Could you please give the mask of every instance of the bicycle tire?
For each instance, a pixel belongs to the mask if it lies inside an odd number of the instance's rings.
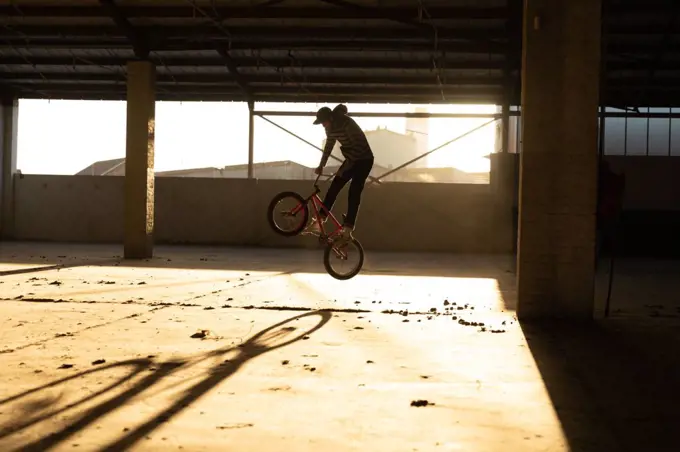
[[[272,199],[267,210],[267,216],[268,222],[273,231],[278,234],[287,237],[291,237],[299,235],[307,225],[309,217],[309,208],[304,198],[296,192],[281,192]],[[299,226],[291,230],[286,230],[282,229],[276,224],[275,217],[275,210],[277,203],[287,198],[291,198],[303,205],[302,209],[303,221],[301,221]]]
[[[356,239],[352,238],[352,242],[356,247],[359,252],[359,263],[353,271],[347,274],[343,275],[340,274],[335,271],[330,264],[331,258],[335,258],[332,251],[333,249],[333,244],[329,242],[324,251],[324,266],[328,274],[334,278],[340,280],[349,280],[358,274],[362,269],[364,261],[364,250],[360,242]]]

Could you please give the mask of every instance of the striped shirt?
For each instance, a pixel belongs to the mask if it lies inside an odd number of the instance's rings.
[[[327,138],[320,166],[324,168],[337,141],[339,141],[341,146],[340,150],[345,159],[352,161],[363,160],[373,158],[373,153],[366,137],[363,131],[357,123],[351,118],[345,115],[336,115],[334,119],[326,130],[326,134]]]

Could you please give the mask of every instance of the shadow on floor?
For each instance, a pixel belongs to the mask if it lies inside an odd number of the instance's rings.
[[[131,369],[128,374],[102,389],[68,405],[50,410],[49,406],[60,401],[43,397],[43,403],[23,403],[23,413],[15,409],[17,421],[10,425],[0,425],[0,441],[5,440],[13,444],[3,443],[3,450],[42,451],[56,447],[91,426],[107,414],[123,406],[141,394],[150,390],[168,376],[211,359],[219,359],[218,363],[207,369],[195,384],[180,393],[176,399],[150,419],[137,426],[125,429],[125,433],[109,444],[97,449],[104,451],[128,450],[156,429],[183,411],[193,403],[232,375],[246,362],[265,353],[294,343],[322,328],[331,318],[331,312],[321,310],[298,315],[271,326],[259,332],[238,347],[224,347],[192,359],[154,362],[149,359],[134,360],[103,366],[68,377],[0,401],[0,408],[32,398],[40,397],[43,391],[86,375],[121,367]],[[38,424],[55,420],[69,411],[106,394],[126,382],[126,390],[86,410],[67,425],[49,435],[26,444],[19,444],[13,435]],[[292,326],[296,320],[312,316],[319,316],[319,321],[311,328],[303,332]],[[157,367],[154,372],[130,384],[129,381],[142,372],[148,372],[150,363]],[[224,361],[218,358],[230,353],[230,359]]]
[[[87,266],[109,266],[118,263],[119,261],[111,258],[110,260],[96,261],[81,260],[73,263],[50,263],[51,261],[46,262],[44,265],[38,266],[28,267],[10,270],[0,271],[0,277],[40,272]],[[13,262],[2,259],[0,262],[5,263],[11,263]],[[21,264],[26,262],[15,262]]]
[[[121,260],[122,249],[114,245],[72,245],[17,242],[9,244],[0,254],[0,263],[15,264],[42,264],[39,269],[21,269],[26,273],[33,271],[48,270],[50,265],[55,266],[67,264],[73,259],[78,259],[79,265],[110,266],[125,268],[150,268],[230,271],[245,272],[302,273],[326,274],[323,264],[323,249],[312,250],[265,248],[210,247],[194,246],[157,246],[153,258],[141,260]],[[482,278],[495,279],[506,302],[506,309],[514,309],[515,276],[513,272],[514,258],[508,255],[462,255],[427,253],[367,252],[361,275],[434,277],[447,278]]]
[[[598,452],[638,451],[659,452],[680,451],[680,352],[680,323],[676,321],[640,319],[613,319],[586,326],[540,325],[524,324],[522,327],[559,419],[571,451]]]

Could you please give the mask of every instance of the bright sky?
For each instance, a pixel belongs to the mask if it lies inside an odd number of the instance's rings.
[[[24,174],[74,174],[96,161],[125,157],[125,137],[126,103],[121,101],[78,101],[21,99],[19,112],[18,167]],[[158,102],[156,109],[156,171],[225,166],[248,163],[248,116],[246,103],[190,102]],[[312,167],[318,165],[320,152],[256,116],[254,162],[290,160]],[[495,123],[486,127],[430,155],[428,161],[430,167],[452,166],[464,171],[480,172],[489,171],[489,160],[483,157],[495,149]],[[349,112],[414,112],[416,107],[423,107],[432,113],[496,113],[495,105],[448,105],[348,104]],[[429,150],[489,121],[483,118],[464,119],[429,119]],[[320,147],[325,135],[322,127],[312,125],[312,117],[269,117],[273,121]],[[355,118],[365,131],[385,127],[396,132],[405,133],[406,118],[362,118]],[[282,103],[258,103],[255,110],[298,111],[316,111],[322,104]]]

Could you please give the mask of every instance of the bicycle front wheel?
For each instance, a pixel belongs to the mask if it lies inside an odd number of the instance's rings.
[[[282,192],[273,198],[268,207],[267,214],[269,226],[280,235],[288,237],[296,236],[306,227],[309,216],[309,208],[304,198],[295,192]]]
[[[348,241],[336,241],[328,244],[324,252],[324,266],[328,274],[334,278],[340,280],[347,280],[352,278],[360,272],[363,266],[364,260],[364,251],[362,246],[358,240],[353,238]]]

